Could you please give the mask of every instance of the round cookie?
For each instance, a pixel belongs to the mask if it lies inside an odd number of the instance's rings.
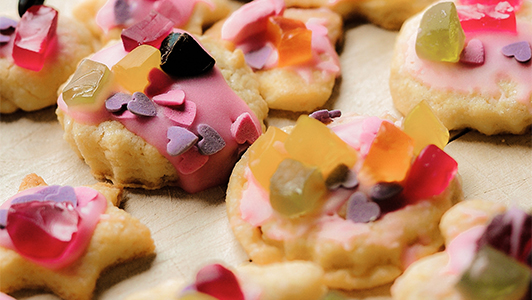
[[[243,51],[247,62],[257,75],[260,85],[260,92],[271,109],[310,112],[324,105],[331,95],[337,78],[340,74],[340,65],[335,46],[342,36],[342,20],[339,15],[327,9],[302,9],[290,8],[285,10],[284,1],[259,0],[247,3],[233,13],[225,20],[221,21],[206,31],[206,35],[216,37],[228,42],[227,46],[231,49],[236,48]]]
[[[28,62],[23,58],[18,58],[16,63],[13,57],[13,52],[22,53],[26,50],[14,50],[15,40],[17,36],[17,29],[22,23],[30,27],[32,23],[43,22],[32,16],[40,14],[55,14],[53,8],[41,5],[41,10],[35,9],[26,13],[23,23],[17,18],[10,18],[13,27],[1,30],[2,43],[0,41],[0,113],[12,113],[20,109],[26,111],[34,111],[56,104],[57,90],[60,86],[74,71],[78,63],[81,59],[94,52],[96,44],[89,31],[81,24],[61,14],[57,14],[56,20],[49,22],[51,29],[48,37],[44,43],[48,42],[48,46],[41,49],[47,49],[45,53],[32,52],[28,50],[28,54],[22,54],[22,57],[40,57],[31,59],[41,62]],[[28,45],[21,45],[19,49],[31,49]],[[0,16],[7,22],[7,16]],[[30,55],[29,52],[37,54]],[[56,21],[55,25],[50,25]]]
[[[529,84],[532,72],[529,60],[521,62],[502,49],[520,42],[525,52],[530,52],[530,43],[532,43],[531,1],[517,1],[513,7],[507,2],[497,5],[475,5],[476,1],[468,1],[474,4],[460,4],[452,5],[448,2],[435,4],[425,12],[414,17],[405,23],[397,38],[392,61],[390,80],[390,89],[394,104],[401,113],[405,114],[421,100],[426,100],[436,112],[437,116],[450,130],[467,128],[471,128],[488,135],[503,133],[523,134],[532,123],[532,91]],[[446,24],[452,24],[456,30],[449,34],[449,38],[441,37],[433,41],[424,40],[430,33],[429,15],[443,6],[449,7],[449,11]],[[424,14],[427,21],[424,26],[426,34],[418,33]],[[476,14],[482,16],[476,21],[467,17]],[[438,52],[447,48],[448,53]],[[451,27],[445,27],[442,32],[446,31]],[[430,52],[423,50],[432,48]],[[435,53],[432,58],[429,53]]]
[[[321,266],[327,287],[347,290],[371,288],[391,282],[413,261],[437,251],[443,243],[438,227],[441,215],[462,197],[460,184],[456,174],[456,162],[436,146],[429,145],[418,155],[414,153],[413,140],[390,121],[374,117],[342,117],[332,122],[328,127],[311,117],[301,116],[294,127],[283,130],[272,127],[254,143],[235,167],[229,183],[226,200],[229,219],[234,234],[254,263],[261,264],[297,260],[309,260]],[[320,112],[311,116],[329,122],[338,112]],[[429,156],[434,158],[432,162],[425,161]]]
[[[80,67],[81,76],[75,75],[59,97],[57,115],[65,131],[64,137],[78,154],[90,166],[92,174],[98,179],[111,180],[115,185],[153,189],[169,186],[178,186],[192,193],[227,182],[231,171],[239,156],[262,132],[262,120],[266,117],[268,109],[258,92],[258,86],[255,76],[246,64],[241,52],[229,52],[216,41],[206,37],[194,38],[184,31],[176,31],[169,35],[162,46],[165,64],[161,64],[161,52],[155,47],[142,45],[129,52],[125,51],[122,43],[115,43],[92,56],[87,62],[91,66],[87,68]],[[84,83],[77,80],[96,66],[109,75],[96,94],[88,97],[89,105],[75,97],[65,100],[65,95],[71,96],[78,86],[83,87]],[[207,69],[198,74],[193,73],[203,62]],[[112,110],[108,105],[113,101],[122,101],[126,99]],[[127,61],[143,67],[129,69]],[[198,42],[211,54],[203,51]],[[181,72],[190,72],[190,74],[176,74]],[[186,65],[179,66],[180,61]],[[193,55],[204,55],[199,58]],[[165,51],[173,47],[173,51]]]
[[[88,187],[48,186],[38,175],[32,174],[25,177],[18,193],[0,205],[0,254],[2,279],[0,283],[0,292],[9,293],[24,289],[43,289],[52,292],[63,299],[90,300],[101,272],[113,265],[152,254],[155,247],[149,229],[124,211],[116,207],[121,199],[121,189],[102,183]]]
[[[385,0],[381,1],[377,0],[291,0],[285,0],[287,7],[302,7],[306,8],[317,7],[326,7],[340,14],[345,18],[348,18],[356,16],[364,18],[372,23],[389,30],[399,30],[403,22],[415,14],[421,11],[429,5],[435,2],[435,0]]]
[[[494,202],[481,200],[469,200],[458,204],[445,213],[440,226],[447,246],[445,251],[424,258],[411,265],[402,276],[397,279],[391,288],[392,298],[396,300],[406,299],[410,300],[423,299],[490,299],[498,294],[498,299],[513,299],[517,300],[530,298],[530,285],[526,278],[530,281],[530,267],[531,216],[514,207],[509,209],[502,205]],[[477,289],[471,289],[470,283],[476,276],[466,277],[467,271],[472,269],[473,264],[480,268],[475,274],[493,274],[487,287],[484,282],[477,280]],[[510,259],[509,253],[516,253],[520,251],[528,251],[528,262],[518,261],[514,255]],[[499,269],[493,273],[494,264],[488,258],[499,258],[496,264],[505,270]],[[486,259],[484,263],[478,264],[481,259]],[[505,275],[507,280],[513,280],[510,284],[504,279]],[[515,270],[524,271],[524,276]],[[506,291],[500,291],[502,285]]]

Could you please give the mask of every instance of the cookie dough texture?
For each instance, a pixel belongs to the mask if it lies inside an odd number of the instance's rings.
[[[42,69],[38,72],[26,69],[15,65],[12,57],[0,57],[0,113],[12,113],[20,109],[26,111],[35,111],[55,104],[57,99],[57,90],[75,70],[79,61],[95,51],[97,44],[87,29],[81,24],[60,14],[56,33],[57,38],[55,47],[49,55]],[[12,46],[10,44],[4,47]]]
[[[155,189],[170,185],[175,185],[179,179],[176,171],[172,164],[151,145],[147,143],[140,137],[130,132],[120,123],[116,121],[106,121],[95,126],[78,123],[60,109],[56,110],[58,118],[64,130],[64,138],[84,161],[88,164],[94,177],[100,180],[109,180],[119,186]],[[261,121],[265,119],[268,113],[268,108],[258,91],[258,83],[254,74],[245,63],[244,58],[241,52],[230,52],[208,37],[199,37],[198,39],[214,58],[226,81],[237,94],[242,98]]]
[[[449,130],[455,130],[467,128],[472,128],[484,134],[490,135],[504,133],[523,134],[532,123],[532,98],[529,98],[528,103],[521,103],[515,90],[516,83],[509,80],[501,79],[498,83],[499,95],[492,95],[474,90],[463,92],[451,89],[436,89],[424,83],[409,72],[405,66],[406,54],[408,43],[412,41],[412,36],[416,34],[422,15],[419,14],[406,22],[397,37],[391,65],[389,86],[394,104],[398,111],[405,115],[422,100],[426,101],[432,108],[437,116]],[[519,18],[530,18],[531,12],[529,12],[530,7],[529,3],[520,12]]]
[[[108,208],[101,216],[85,254],[70,266],[57,270],[48,269],[26,260],[14,251],[0,247],[0,292],[9,293],[22,289],[42,289],[49,290],[63,299],[80,300],[87,300],[91,299],[98,277],[103,270],[113,265],[152,254],[155,247],[149,229],[138,220],[115,206],[119,204],[122,190],[105,183],[99,183],[90,187],[102,193],[108,201]],[[32,174],[24,180],[20,190],[47,184],[37,175]]]
[[[331,0],[286,0],[285,2],[288,7],[327,7],[340,14],[345,18],[357,17],[361,17],[366,19],[372,23],[389,30],[398,30],[406,19],[419,12],[436,0]]]
[[[455,178],[447,190],[430,201],[424,201],[387,214],[377,221],[361,225],[360,234],[351,240],[340,241],[342,233],[338,232],[339,239],[333,240],[318,237],[322,228],[316,224],[308,227],[308,231],[296,237],[279,241],[269,239],[266,233],[270,230],[276,230],[277,226],[297,228],[299,223],[310,224],[314,221],[312,215],[289,220],[285,219],[275,224],[268,222],[261,227],[255,227],[242,218],[240,208],[242,194],[248,183],[245,174],[249,160],[247,152],[235,167],[229,183],[226,200],[230,225],[235,235],[253,262],[259,264],[267,264],[284,261],[303,260],[311,261],[321,266],[324,271],[325,284],[330,288],[350,290],[371,288],[391,282],[398,277],[412,260],[435,253],[444,244],[438,226],[441,215],[462,197],[459,180]]]

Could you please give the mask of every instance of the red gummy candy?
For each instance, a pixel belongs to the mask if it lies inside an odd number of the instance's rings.
[[[140,45],[146,44],[158,48],[163,40],[171,31],[174,25],[172,21],[166,17],[155,11],[152,11],[149,15],[139,22],[132,26],[122,31],[121,36],[125,50],[129,52]]]
[[[195,285],[197,291],[211,296],[220,300],[244,300],[244,296],[240,287],[237,279],[231,271],[219,264],[212,264],[204,267],[197,273]]]
[[[21,67],[35,71],[40,71],[43,67],[46,55],[51,46],[56,33],[58,13],[55,9],[44,5],[34,5],[28,9],[19,22],[16,29],[15,37],[12,54],[15,64]]]
[[[464,32],[477,31],[502,31],[516,33],[516,22],[515,9],[511,3],[495,1],[498,2],[494,4],[478,5],[475,4],[459,7],[458,12],[460,22]],[[485,1],[489,3],[493,1]]]
[[[423,149],[414,162],[407,177],[404,187],[403,194],[409,203],[414,203],[419,200],[429,199],[434,196],[441,194],[448,186],[455,176],[458,166],[456,161],[442,150],[434,145],[429,145]]]
[[[32,202],[19,203],[11,205],[8,211],[6,229],[16,249],[22,254],[29,257],[43,259],[59,257],[63,253],[77,231],[80,218],[78,213],[70,202],[41,201],[30,201]]]
[[[458,2],[461,5],[472,5],[476,4],[489,5],[493,5],[493,6],[497,5],[502,2],[508,2],[511,6],[516,7],[520,7],[523,1],[524,0],[507,0],[503,1],[499,0],[462,0]]]

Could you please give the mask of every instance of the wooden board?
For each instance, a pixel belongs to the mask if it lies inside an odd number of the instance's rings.
[[[204,264],[219,261],[232,265],[237,265],[247,260],[247,256],[233,236],[226,218],[224,201],[225,185],[196,194],[190,195],[178,189],[168,188],[155,191],[127,190],[123,208],[146,224],[151,229],[156,245],[156,255],[151,257],[115,267],[105,272],[98,282],[94,299],[119,299],[135,291],[151,287],[166,279],[174,277],[188,279]],[[54,107],[35,112],[29,113],[18,112],[11,115],[0,115],[0,203],[16,192],[21,179],[28,173],[37,173],[50,184],[70,185],[75,186],[96,183],[89,169],[76,155],[62,138],[62,131],[57,121]],[[473,132],[466,132],[448,145],[446,151],[457,160],[466,198],[480,198],[507,203],[514,203],[528,210],[532,210],[532,138],[530,134],[519,136],[497,136],[489,137]],[[392,103],[388,87],[389,65],[397,32],[386,31],[369,24],[351,23],[346,25],[345,41],[341,55],[343,74],[327,107],[360,114],[381,115],[386,112],[399,117]],[[389,285],[368,291],[350,293],[353,299],[389,299]],[[267,121],[269,125],[283,126],[292,123],[298,115],[273,110]],[[32,291],[25,291],[15,294],[18,299],[58,299],[54,296]],[[48,0],[47,4],[58,8],[66,15],[76,1]],[[0,5],[0,14],[15,13],[17,0],[1,0]]]

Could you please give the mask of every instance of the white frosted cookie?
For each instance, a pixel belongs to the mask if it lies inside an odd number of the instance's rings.
[[[55,22],[47,17],[55,14],[54,9],[50,7],[45,7],[40,10],[33,10],[26,14],[23,22],[17,17],[8,16],[12,23],[12,28],[1,29],[0,56],[0,113],[12,113],[20,109],[26,111],[35,111],[55,104],[57,97],[57,89],[74,71],[79,61],[94,51],[96,44],[89,31],[81,24],[58,12]],[[34,25],[49,29],[40,33],[49,32],[49,38],[44,39],[41,52],[31,50],[34,45],[29,42],[19,45],[15,41],[17,34],[16,29],[25,23],[26,28]],[[41,34],[26,34],[18,38],[22,41],[40,41]],[[7,22],[7,16],[0,16],[2,18]],[[14,59],[13,53],[21,58]],[[21,32],[29,32],[23,30],[17,29]],[[31,49],[26,51],[18,49]],[[43,17],[34,17],[38,15]]]
[[[186,32],[176,31],[169,35],[167,46],[176,41],[173,53],[189,53],[175,56],[166,50],[165,66],[176,63],[176,59],[191,65],[166,67],[161,65],[161,52],[155,47],[142,45],[129,52],[125,50],[122,43],[115,43],[92,56],[87,63],[92,65],[89,69],[98,67],[110,74],[100,94],[88,97],[91,104],[78,104],[74,98],[64,99],[65,95],[71,96],[69,86],[65,86],[59,99],[58,118],[65,131],[64,137],[78,154],[91,168],[92,174],[99,179],[112,181],[115,185],[151,189],[167,186],[179,186],[189,192],[195,192],[227,182],[231,171],[239,156],[262,132],[262,121],[267,115],[267,105],[259,94],[256,77],[245,63],[242,53],[228,51],[215,40],[205,37],[194,38]],[[136,71],[125,71],[123,63],[130,58],[132,64],[146,64],[133,82],[128,76]],[[177,72],[191,72],[203,62],[208,64],[208,69],[199,74],[173,74]],[[119,103],[113,111],[108,105],[113,101],[124,99],[116,96],[126,97],[125,103]],[[207,51],[198,61],[198,41]],[[75,77],[71,86],[75,87],[78,83]],[[144,61],[146,52],[151,58]],[[80,72],[88,71],[80,67]]]
[[[210,264],[205,266],[198,271],[192,283],[186,286],[184,280],[174,279],[169,280],[151,289],[132,294],[125,299],[129,300],[158,299],[162,300],[195,299],[200,296],[210,299],[253,300],[286,300],[295,299],[320,300],[326,294],[327,288],[323,282],[323,271],[317,266],[309,262],[297,261],[260,266],[253,264],[247,264],[234,268],[228,268],[220,264]]]
[[[397,279],[391,289],[393,300],[440,299],[491,299],[495,297],[499,299],[518,300],[530,298],[530,259],[531,227],[532,217],[514,207],[509,209],[502,205],[490,201],[478,200],[469,200],[458,204],[445,213],[440,226],[446,242],[447,250],[420,260],[411,265],[402,276]]]
[[[438,226],[441,215],[462,197],[454,160],[434,145],[428,145],[417,155],[413,145],[421,140],[408,135],[390,121],[374,117],[342,117],[332,122],[328,127],[313,118],[330,121],[338,112],[329,112],[327,117],[322,111],[317,115],[300,117],[294,127],[283,130],[272,127],[254,143],[235,167],[229,183],[226,200],[229,219],[234,234],[254,263],[261,264],[297,260],[309,260],[321,266],[327,287],[347,290],[371,288],[391,282],[412,262],[437,251],[444,244]],[[435,159],[429,163],[428,157]]]
[[[317,7],[326,7],[340,14],[345,18],[356,16],[364,18],[373,23],[388,30],[399,30],[405,20],[424,9],[428,5],[436,1],[434,0],[285,0],[287,7],[302,7],[306,8]]]
[[[532,78],[532,71],[530,61],[530,46],[532,42],[531,1],[519,1],[502,2],[497,5],[475,5],[476,1],[467,1],[473,4],[464,4],[458,0],[454,6],[449,2],[438,3],[405,23],[397,38],[392,61],[390,80],[390,90],[395,106],[401,113],[405,114],[420,101],[425,100],[435,110],[438,117],[450,130],[455,129],[472,128],[488,135],[502,133],[523,134],[532,123],[532,90],[529,83]],[[430,20],[441,19],[442,24],[455,24],[451,33],[448,26],[440,30],[449,34],[430,41]],[[524,57],[516,57],[510,52],[522,49]],[[420,26],[424,14],[427,25]],[[480,16],[477,21],[470,16]],[[445,15],[436,12],[446,11]]]
[[[31,174],[24,179],[19,192],[0,206],[0,273],[2,277],[0,284],[0,292],[9,293],[24,289],[41,289],[52,292],[63,299],[84,300],[92,299],[93,292],[101,272],[113,265],[152,254],[154,250],[154,244],[149,229],[138,220],[117,207],[121,199],[121,190],[108,184],[100,183],[89,187],[49,186],[37,175]]]
[[[340,74],[340,66],[335,46],[343,34],[341,16],[328,9],[307,9],[285,8],[282,1],[259,0],[247,3],[233,13],[225,20],[219,22],[206,32],[206,35],[214,36],[228,42],[228,47],[240,49],[244,53],[247,62],[254,70],[257,75],[260,85],[260,92],[271,109],[309,112],[323,106],[330,97],[337,78]]]

